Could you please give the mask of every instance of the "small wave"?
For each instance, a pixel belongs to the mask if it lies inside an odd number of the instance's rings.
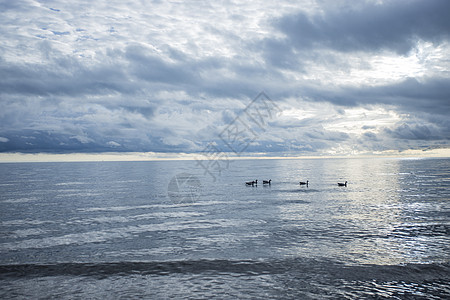
[[[243,273],[254,274],[275,273],[280,271],[276,266],[261,262],[247,261],[213,260],[199,260],[195,261],[173,261],[151,262],[116,262],[94,263],[68,263],[46,264],[34,264],[0,265],[0,277],[12,277],[37,276],[41,277],[50,276],[65,276],[69,275],[76,276],[97,276],[139,274],[144,275],[165,275],[177,273],[204,273],[208,272],[221,273]]]
[[[55,198],[60,199],[64,199],[72,197],[94,197],[101,196],[104,194],[100,193],[80,192],[77,192],[75,193],[69,193],[60,195],[56,195]]]
[[[407,224],[394,228],[392,235],[399,236],[430,236],[434,237],[439,236],[450,236],[450,224],[419,224],[421,225],[413,224]]]
[[[7,203],[25,203],[35,201],[39,199],[36,197],[21,197],[23,198],[12,199],[8,199],[0,202]]]
[[[282,193],[313,193],[320,192],[320,190],[311,188],[303,187],[305,188],[300,188],[284,190],[277,190],[277,192]]]
[[[2,226],[13,226],[32,225],[36,225],[53,224],[57,222],[53,221],[45,220],[40,220],[34,219],[36,220],[30,219],[15,219],[17,220],[1,221],[0,224]]]
[[[54,185],[59,186],[77,185],[82,185],[89,184],[89,182],[60,182],[62,183],[57,183]]]
[[[5,251],[15,251],[23,249],[39,249],[58,246],[75,245],[79,245],[92,243],[105,242],[110,240],[130,237],[130,236],[146,232],[158,232],[179,231],[189,229],[222,228],[247,226],[261,223],[261,221],[251,220],[216,219],[205,219],[201,220],[196,220],[180,222],[181,221],[171,221],[155,224],[119,227],[113,229],[103,230],[97,230],[79,233],[72,233],[64,235],[22,240],[0,244],[0,250]]]
[[[162,219],[179,218],[198,217],[207,215],[207,213],[181,211],[177,212],[158,212],[143,214],[128,216],[104,216],[102,215],[97,217],[73,219],[66,221],[66,224],[109,224],[128,223],[132,221],[138,221],[154,219]]]
[[[104,207],[100,207],[82,208],[77,211],[84,212],[100,212],[117,211],[140,210],[144,209],[165,208],[185,207],[188,206],[205,206],[221,204],[228,203],[224,201],[202,201],[200,202],[189,203],[167,204],[153,204],[149,205],[131,206],[126,206]]]
[[[282,202],[288,203],[303,204],[308,204],[312,203],[310,201],[300,200],[286,200]]]
[[[314,274],[328,278],[341,279],[348,281],[397,281],[414,282],[440,280],[450,280],[450,264],[444,263],[393,265],[359,265],[349,266],[334,261],[314,260],[302,258],[274,260],[192,260],[170,261],[128,262],[73,263],[37,264],[22,264],[0,265],[0,278],[63,276],[98,276],[145,275],[196,274],[225,275],[239,274],[250,276],[269,274],[279,274],[288,273],[295,277],[303,277]]]
[[[24,238],[30,236],[38,236],[44,234],[48,232],[47,230],[43,230],[38,228],[29,228],[27,229],[23,229],[14,231],[12,234],[13,238]]]

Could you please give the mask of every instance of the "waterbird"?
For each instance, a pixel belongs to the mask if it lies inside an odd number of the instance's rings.
[[[298,183],[301,185],[307,185],[308,186],[309,185],[309,181],[307,180],[306,182],[302,182],[302,181]]]
[[[263,184],[269,184],[270,186],[271,182],[271,179],[267,180],[263,180]]]
[[[346,183],[338,183],[338,186],[345,186],[346,188],[347,184],[347,181],[344,182]]]
[[[253,181],[246,182],[246,185],[251,185],[254,186],[252,185],[257,185],[257,180]]]

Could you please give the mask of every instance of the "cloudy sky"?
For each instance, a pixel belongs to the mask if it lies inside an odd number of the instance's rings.
[[[283,155],[343,154],[444,147],[450,145],[450,0],[347,1],[324,0],[282,1],[164,1],[110,0],[106,1],[62,0],[0,0],[0,152],[48,153],[133,152],[196,153],[213,144],[222,151],[229,151],[220,135],[262,90],[279,108],[248,146],[245,152]]]

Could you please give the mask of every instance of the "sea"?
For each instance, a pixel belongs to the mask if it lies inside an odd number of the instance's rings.
[[[317,159],[239,159],[224,161],[68,162],[0,163],[0,299],[356,299],[450,299],[450,158],[321,158]],[[346,182],[348,186],[338,186],[338,182]],[[308,185],[300,185],[299,181],[308,181]],[[270,180],[271,184],[263,184],[263,180]],[[257,184],[245,184],[257,180]]]

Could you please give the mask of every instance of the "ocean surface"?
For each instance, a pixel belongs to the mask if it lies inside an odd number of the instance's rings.
[[[42,163],[0,163],[0,299],[261,299],[352,299],[356,298],[397,299],[445,299],[450,297],[450,159],[354,159],[242,160],[199,163],[195,161],[112,162]],[[244,182],[257,179],[258,185],[248,186]],[[346,181],[348,187],[339,187],[337,183]],[[262,185],[263,180],[271,179],[271,185]],[[300,186],[299,181],[307,181],[309,186]]]

